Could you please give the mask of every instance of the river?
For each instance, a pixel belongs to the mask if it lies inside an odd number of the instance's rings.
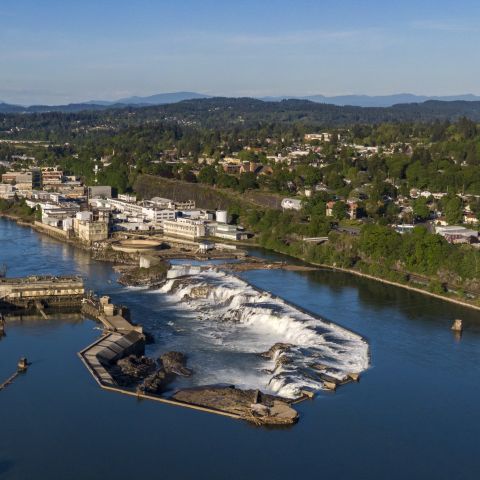
[[[205,413],[135,399],[99,389],[75,353],[99,336],[98,325],[79,316],[56,316],[48,320],[28,319],[7,323],[7,336],[0,340],[0,382],[14,372],[18,358],[25,354],[32,363],[29,371],[0,393],[0,479],[103,479],[107,478],[218,479],[289,479],[298,476],[343,479],[477,479],[480,466],[478,439],[480,435],[480,324],[479,313],[410,291],[345,274],[326,271],[308,272],[258,271],[241,274],[246,281],[364,336],[370,345],[370,368],[363,373],[360,383],[343,386],[335,393],[321,393],[313,400],[299,404],[300,420],[294,427],[282,430],[253,427],[249,424]],[[0,263],[7,263],[9,277],[35,273],[82,274],[86,279],[88,287],[132,308],[132,319],[149,327],[176,324],[178,314],[161,294],[118,286],[112,265],[92,261],[85,253],[0,218]],[[465,332],[459,341],[449,329],[455,317],[465,320]]]

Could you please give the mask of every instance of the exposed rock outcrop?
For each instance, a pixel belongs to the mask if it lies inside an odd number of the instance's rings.
[[[187,377],[192,375],[192,371],[186,367],[186,358],[184,354],[180,352],[170,351],[172,352],[167,352],[161,355],[159,359],[159,363],[160,363],[167,374],[171,374],[183,376],[187,376]]]
[[[109,243],[103,242],[99,242],[91,248],[92,254],[91,254],[93,259],[99,261],[125,265],[138,265],[138,254],[132,254],[124,252],[114,251],[111,247]]]
[[[260,354],[262,357],[272,359],[272,360],[283,353],[285,353],[289,351],[292,347],[292,345],[287,343],[279,343],[281,342],[274,344],[269,350]]]
[[[174,399],[185,403],[206,407],[225,412],[237,415],[246,420],[259,425],[290,425],[294,423],[298,420],[298,413],[290,406],[289,402],[274,396],[264,394],[256,390],[243,390],[232,387],[222,387],[212,386],[181,390],[173,396]]]
[[[144,356],[129,355],[129,356],[119,360],[117,364],[122,374],[130,376],[136,378],[144,378],[151,373],[155,371],[156,367],[154,360]]]
[[[191,298],[199,298],[203,299],[207,298],[210,291],[211,291],[211,287],[207,286],[198,286],[192,288],[190,294]]]
[[[127,286],[135,286],[156,287],[161,285],[166,280],[169,264],[166,262],[162,260],[155,265],[148,268],[136,267],[123,267],[120,269],[121,273],[117,283]]]
[[[275,361],[275,369],[282,365],[285,365],[292,362],[292,358],[288,355],[293,345],[285,343],[276,343],[267,351],[260,354],[262,357],[270,359]]]
[[[140,391],[157,394],[162,392],[165,388],[169,381],[168,377],[166,373],[163,369],[160,369],[148,376],[139,387]]]
[[[186,358],[184,354],[180,352],[166,352],[156,361],[150,357],[131,355],[121,359],[114,366],[110,367],[110,372],[120,386],[135,387],[141,391],[153,393],[161,393],[169,383],[173,381],[177,375],[184,376],[190,376],[193,372],[185,366],[186,362]]]

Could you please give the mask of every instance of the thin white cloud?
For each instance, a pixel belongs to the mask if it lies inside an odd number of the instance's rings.
[[[18,60],[25,61],[41,61],[53,58],[57,56],[56,52],[44,50],[7,50],[5,51],[0,51],[0,61],[13,61]]]
[[[294,45],[310,44],[330,40],[334,41],[348,39],[361,35],[362,31],[353,30],[349,31],[314,31],[294,32],[281,34],[263,35],[251,34],[253,35],[241,34],[226,35],[224,41],[230,44],[241,46],[271,46]]]
[[[447,20],[437,20],[429,19],[427,20],[416,20],[411,23],[411,27],[415,29],[422,30],[445,32],[456,33],[462,33],[479,31],[478,27],[464,23],[451,21]]]
[[[276,47],[296,45],[316,45],[322,42],[340,43],[347,42],[356,41],[361,38],[366,39],[385,39],[384,31],[380,29],[369,28],[370,29],[334,30],[324,30],[286,31],[275,33],[261,34],[254,32],[250,33],[246,32],[228,32],[192,31],[183,32],[177,35],[170,35],[167,40],[178,46],[180,45],[190,47],[218,46],[227,47]]]

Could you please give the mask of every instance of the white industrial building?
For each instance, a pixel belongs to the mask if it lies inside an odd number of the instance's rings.
[[[206,232],[205,226],[203,221],[189,219],[187,218],[179,218],[175,221],[169,220],[164,221],[163,224],[164,235],[183,238],[191,240],[195,240],[205,236]]]

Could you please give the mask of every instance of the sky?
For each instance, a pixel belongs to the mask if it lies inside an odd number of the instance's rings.
[[[0,0],[0,101],[23,104],[61,104],[95,99],[112,100],[133,95],[148,95],[165,92],[188,91],[227,96],[385,94],[409,92],[417,94],[440,95],[471,93],[480,94],[480,4],[478,0],[137,0]]]

